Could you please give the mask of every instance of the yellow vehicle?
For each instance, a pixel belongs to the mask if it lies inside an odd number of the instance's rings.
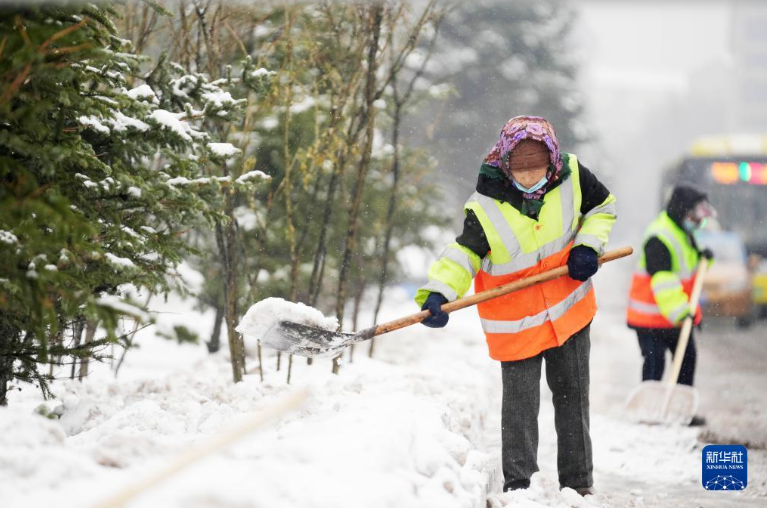
[[[714,262],[707,274],[704,283],[701,303],[704,313],[708,317],[720,317],[735,318],[739,326],[746,327],[751,325],[754,315],[752,280],[745,245],[737,233],[729,231],[721,231],[703,230],[696,235],[696,239],[702,247],[706,247],[712,250],[714,254]]]
[[[752,288],[753,302],[757,309],[759,317],[767,317],[767,260],[762,260],[755,264],[756,266],[752,278]]]

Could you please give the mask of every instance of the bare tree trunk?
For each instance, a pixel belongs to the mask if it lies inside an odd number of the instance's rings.
[[[318,272],[317,279],[313,286],[313,290],[310,295],[309,306],[315,306],[318,300],[321,289],[324,276],[324,272],[326,261],[326,248],[323,244],[318,251],[315,261],[317,264]],[[320,233],[324,236],[324,230]]]
[[[388,263],[391,239],[394,227],[394,223],[393,219],[396,209],[398,188],[400,173],[399,135],[401,116],[401,105],[396,103],[395,108],[392,137],[392,141],[394,149],[392,168],[392,172],[393,180],[386,218],[386,225],[381,255],[381,270],[378,285],[378,290],[373,317],[373,325],[377,324],[378,317],[383,301],[383,296],[388,275]],[[375,343],[375,338],[372,338],[368,355],[372,357],[374,353]]]
[[[78,318],[75,322],[73,328],[73,343],[75,348],[79,347],[81,343],[82,339],[82,335],[84,331],[85,325],[84,318]],[[73,357],[71,367],[70,380],[75,378],[77,359]]]
[[[289,300],[294,303],[297,297],[299,268],[299,259],[296,246],[296,232],[293,217],[292,190],[292,171],[294,162],[290,152],[290,122],[291,118],[290,105],[292,98],[292,71],[293,63],[292,56],[293,48],[291,36],[292,24],[292,11],[287,10],[285,31],[287,38],[287,55],[286,70],[289,75],[289,81],[286,86],[284,131],[283,136],[283,143],[285,171],[284,182],[285,204],[290,264],[290,279]],[[293,361],[293,357],[289,354],[287,374],[287,383],[290,383]]]
[[[341,172],[341,165],[337,163],[333,170],[329,184],[320,228],[318,246],[315,252],[312,271],[310,278],[309,289],[309,306],[315,306],[319,293],[319,289],[322,283],[322,269],[324,266],[325,248],[326,236],[333,210],[333,204],[338,183]]]
[[[8,401],[7,400],[8,384],[12,379],[12,368],[13,360],[11,355],[6,356],[0,356],[0,406],[7,406]]]
[[[86,324],[86,329],[84,343],[85,345],[89,344],[93,341],[97,328],[97,322],[93,321],[88,321]],[[89,364],[90,358],[86,356],[80,360],[80,364],[79,379],[81,382],[88,375],[89,369]]]
[[[263,359],[262,354],[262,347],[260,343],[259,343],[257,347],[258,356],[259,368],[260,379],[263,383],[264,379]]]
[[[65,327],[66,329],[65,323],[62,323],[59,319],[59,324],[58,331],[54,335],[49,338],[49,346],[63,346],[63,338]],[[51,355],[49,358],[49,377],[52,379],[54,376],[54,370],[55,366],[62,364],[62,355]]]
[[[360,309],[366,286],[362,281],[359,287],[355,293],[353,310],[352,319],[352,331],[356,332],[358,330],[359,314]],[[352,364],[355,348],[355,344],[352,344],[349,348],[349,360]]]
[[[236,240],[233,212],[233,200],[232,191],[228,191],[226,209],[230,220],[226,226],[226,242],[229,253],[226,289],[226,316],[227,330],[230,347],[230,353],[232,358],[233,378],[235,382],[241,382],[245,369],[245,352],[243,339],[235,329],[239,315],[238,306],[237,251],[235,244]]]
[[[21,331],[0,319],[0,346],[3,346],[0,350],[0,406],[6,406],[8,402],[7,399],[8,385],[13,379],[13,366],[14,360],[13,351],[14,345],[21,341]]]
[[[238,301],[237,258],[238,253],[234,213],[234,189],[226,188],[224,208],[229,221],[224,226],[220,221],[216,223],[216,234],[221,256],[224,290],[225,319],[227,330],[234,382],[240,382],[245,372],[245,362],[244,343],[242,338],[235,330],[238,317]],[[225,165],[223,171],[225,176],[229,173]]]
[[[214,326],[212,331],[210,340],[205,343],[210,354],[215,353],[219,351],[220,347],[220,337],[225,311],[224,307],[218,303],[215,306],[215,315]]]
[[[376,97],[376,85],[377,57],[383,16],[383,5],[378,3],[370,5],[370,30],[367,60],[367,71],[365,95],[366,127],[366,135],[365,144],[359,164],[353,192],[353,199],[349,213],[350,221],[346,237],[345,246],[339,270],[336,310],[340,326],[343,326],[344,310],[348,272],[352,253],[355,247],[360,209],[365,181],[370,164],[375,122],[375,110],[373,104]],[[333,364],[333,372],[337,373],[339,369],[339,358],[335,358]]]

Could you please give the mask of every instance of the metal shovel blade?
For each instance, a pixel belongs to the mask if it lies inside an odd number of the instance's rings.
[[[366,329],[356,333],[343,333],[285,320],[276,322],[261,339],[262,346],[295,355],[313,358],[332,357],[338,355],[346,346],[372,337],[374,329]]]
[[[627,415],[633,421],[650,424],[687,425],[691,422],[698,409],[699,399],[697,390],[691,386],[677,384],[671,385],[665,382],[655,381],[645,381],[635,388],[628,398],[626,404]],[[668,400],[667,408],[663,409],[667,396]]]

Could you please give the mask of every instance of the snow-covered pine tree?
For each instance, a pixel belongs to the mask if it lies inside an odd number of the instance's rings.
[[[232,77],[212,83],[203,75],[186,75],[177,67],[162,60],[142,83],[127,90],[128,76],[138,75],[140,57],[131,52],[130,43],[115,37],[109,6],[43,6],[0,13],[0,143],[0,287],[0,404],[4,404],[10,380],[36,381],[47,395],[47,374],[38,369],[40,364],[98,356],[98,346],[117,341],[118,317],[124,315],[149,322],[148,313],[129,298],[128,287],[167,292],[176,265],[189,250],[185,232],[200,221],[222,216],[225,190],[252,190],[265,175],[255,171],[232,178],[207,177],[208,169],[238,157],[239,151],[199,127],[209,119],[225,123],[240,113],[242,103],[224,89],[236,81]],[[83,329],[95,330],[97,325],[104,338],[81,345]],[[252,64],[244,62],[242,83],[258,86],[261,79],[252,77]]]

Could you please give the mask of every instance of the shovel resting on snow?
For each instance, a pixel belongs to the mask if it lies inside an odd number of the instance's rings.
[[[680,333],[679,339],[673,357],[673,365],[671,373],[665,382],[657,381],[645,381],[633,390],[627,399],[626,408],[629,418],[642,423],[657,424],[671,424],[678,423],[686,426],[691,422],[697,411],[699,400],[698,391],[691,386],[677,384],[682,365],[683,358],[688,344],[693,324],[694,316],[689,316],[684,320]],[[705,259],[701,259],[698,266],[695,282],[691,293],[690,304],[693,309],[697,308],[701,294],[708,263]]]
[[[296,355],[308,357],[323,357],[336,356],[347,346],[418,323],[431,315],[429,311],[425,310],[399,319],[368,328],[355,333],[345,333],[328,330],[285,320],[279,321],[260,338],[263,346]],[[479,293],[444,304],[442,310],[449,313],[547,281],[568,275],[568,266],[562,266],[557,268]],[[600,264],[631,255],[633,250],[630,246],[605,253],[599,260]]]

